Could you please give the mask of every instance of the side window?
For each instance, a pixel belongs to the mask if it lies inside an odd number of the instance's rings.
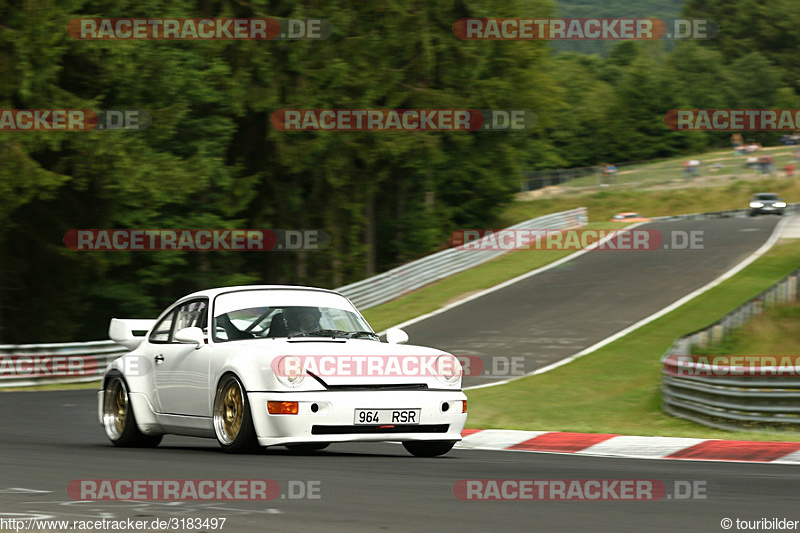
[[[175,324],[173,331],[177,331],[184,328],[191,327],[198,327],[202,329],[206,327],[208,305],[206,300],[198,300],[183,304],[178,309],[176,313]]]
[[[196,326],[201,328],[205,328],[207,317],[207,300],[197,300],[183,304],[163,318],[156,326],[150,336],[149,341],[153,343],[165,343],[172,342],[172,335],[174,331],[188,327]]]
[[[175,315],[175,311],[172,311],[159,322],[153,330],[149,337],[149,341],[153,343],[165,343],[169,341],[171,335],[172,327]]]

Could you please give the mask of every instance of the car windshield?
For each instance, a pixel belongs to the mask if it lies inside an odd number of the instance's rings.
[[[757,194],[755,198],[755,199],[760,200],[777,200],[778,198],[777,194],[769,193],[764,193],[762,194]]]
[[[252,290],[221,294],[215,299],[214,314],[214,341],[219,342],[258,338],[332,337],[337,338],[357,338],[378,340],[377,336],[363,318],[347,299],[332,293],[298,290]]]

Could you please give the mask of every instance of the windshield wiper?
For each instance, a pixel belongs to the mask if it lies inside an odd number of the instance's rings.
[[[336,336],[347,336],[350,332],[339,330],[326,329],[317,330],[306,332],[301,332],[294,334],[288,336],[288,338],[303,337],[309,336],[320,337],[331,337],[336,338]]]
[[[371,331],[355,331],[353,332],[349,332],[350,339],[351,338],[356,338],[365,335],[369,336],[375,339],[379,339],[379,335]]]
[[[289,338],[310,336],[319,337],[330,337],[334,338],[338,337],[351,338],[355,338],[364,335],[368,335],[377,339],[378,335],[373,332],[367,331],[350,331],[327,329],[322,329],[313,331],[297,333],[289,336]]]

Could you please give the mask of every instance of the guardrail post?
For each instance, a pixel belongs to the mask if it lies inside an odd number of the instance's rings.
[[[722,324],[718,324],[713,326],[711,332],[711,341],[714,343],[719,343],[723,339],[724,335],[724,327]]]

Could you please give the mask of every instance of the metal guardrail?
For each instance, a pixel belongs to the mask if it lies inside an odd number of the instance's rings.
[[[0,345],[0,388],[36,385],[46,383],[75,383],[93,381],[101,377],[108,363],[130,350],[109,340],[80,343]],[[351,299],[361,310],[393,299],[425,285],[483,263],[507,252],[507,250],[467,250],[452,248],[422,258],[373,277],[336,289]],[[586,207],[535,218],[513,226],[507,229],[564,229],[586,225],[588,218]]]
[[[77,383],[97,380],[111,361],[129,351],[124,347],[109,340],[105,341],[47,344],[0,345],[0,388],[36,385],[48,383]]]
[[[450,248],[403,265],[378,275],[336,289],[351,300],[360,309],[366,309],[394,299],[426,285],[481,264],[508,252],[508,250],[470,250]],[[576,209],[535,218],[512,226],[506,229],[531,229],[552,230],[579,227],[588,224],[587,209],[582,207]]]
[[[798,298],[798,279],[800,273],[798,269],[755,297],[726,315],[718,322],[676,340],[662,358],[662,408],[667,413],[708,426],[728,430],[785,429],[800,430],[800,366],[788,373],[779,361],[778,366],[761,367],[755,375],[743,375],[742,369],[730,366],[716,367],[701,359],[680,356],[692,356],[695,348],[702,348],[720,340],[769,306],[795,302]],[[781,356],[775,356],[780,362]],[[712,361],[714,356],[707,356]]]
[[[571,186],[569,182],[583,178],[591,178],[591,183],[586,183],[585,187],[591,187],[617,185],[621,183],[619,174],[630,170],[631,167],[638,167],[644,165],[650,165],[670,160],[659,157],[658,159],[632,161],[613,164],[614,169],[612,173],[605,171],[606,165],[602,164],[583,167],[574,167],[570,168],[524,171],[520,179],[520,192],[525,192],[556,185],[564,185]],[[680,166],[676,166],[678,173],[684,172]]]

